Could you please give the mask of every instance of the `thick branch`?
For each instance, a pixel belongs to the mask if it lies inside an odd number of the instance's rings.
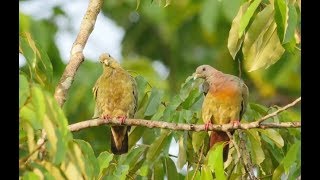
[[[65,102],[67,93],[74,79],[77,70],[84,59],[83,50],[90,35],[94,27],[96,21],[97,15],[98,15],[103,4],[103,0],[90,0],[87,10],[83,18],[80,28],[80,30],[74,43],[73,44],[70,54],[70,59],[58,84],[56,88],[54,96],[60,106],[63,106],[64,102]]]
[[[120,122],[118,119],[112,119],[108,120],[100,119],[91,119],[93,120],[88,120],[69,125],[69,131],[78,131],[86,128],[99,126],[104,124],[109,125],[123,125],[138,126],[142,126],[150,128],[159,128],[175,130],[198,131],[205,131],[204,124],[191,124],[171,123],[163,121],[158,121],[139,119],[128,119],[122,124]],[[264,129],[269,128],[296,128],[301,127],[301,121],[291,122],[273,123],[269,123],[259,124],[255,121],[250,123],[242,123],[237,126],[233,126],[232,124],[225,124],[221,125],[213,124],[209,126],[208,130],[229,131],[235,129],[245,129],[260,128]]]

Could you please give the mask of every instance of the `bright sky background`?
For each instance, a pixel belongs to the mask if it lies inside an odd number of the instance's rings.
[[[32,15],[33,18],[37,19],[41,19],[50,17],[52,12],[52,7],[59,5],[70,18],[69,22],[65,17],[57,18],[58,31],[55,39],[59,49],[61,57],[66,64],[69,59],[69,55],[73,42],[77,36],[78,30],[89,1],[87,0],[52,0],[48,1],[44,0],[35,0],[31,1],[27,1],[19,2],[19,10],[28,15]],[[100,54],[107,51],[109,53],[118,60],[122,59],[121,50],[121,42],[124,35],[124,30],[111,20],[100,13],[98,17],[93,31],[89,38],[84,51],[84,56],[89,59],[93,60],[97,60]],[[154,61],[153,66],[163,79],[166,79],[170,71],[165,67],[161,61]],[[172,139],[169,151],[170,154],[178,156],[178,144]],[[23,56],[19,54],[19,66],[21,67],[25,64],[25,60]],[[186,165],[182,171],[186,173]],[[177,159],[170,157],[176,162]],[[71,31],[67,28],[72,27]]]

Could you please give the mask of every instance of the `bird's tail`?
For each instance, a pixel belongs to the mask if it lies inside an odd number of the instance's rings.
[[[128,131],[127,126],[112,126],[111,129],[111,149],[112,153],[118,155],[123,154],[128,152]]]
[[[220,131],[212,131],[210,137],[210,142],[209,147],[211,148],[215,144],[219,142],[226,142],[230,140],[226,132]],[[229,144],[227,143],[226,143],[223,149],[223,161],[225,162],[227,160],[229,148]]]

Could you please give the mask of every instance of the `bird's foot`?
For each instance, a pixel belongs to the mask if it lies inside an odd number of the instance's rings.
[[[120,122],[120,124],[124,124],[124,123],[127,118],[127,116],[123,115],[125,116],[119,116],[117,117]]]
[[[238,120],[233,120],[229,123],[231,123],[233,127],[238,127],[240,125],[240,121]]]
[[[205,123],[205,130],[208,131],[209,126],[213,124],[209,121],[208,123]]]
[[[107,115],[103,115],[102,118],[102,120],[103,118],[105,122],[107,122],[111,119],[113,118],[108,114]]]

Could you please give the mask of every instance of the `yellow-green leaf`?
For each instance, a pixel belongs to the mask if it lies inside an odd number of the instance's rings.
[[[241,18],[239,28],[238,35],[239,39],[243,34],[246,28],[249,23],[249,22],[255,11],[259,5],[261,1],[262,0],[254,0],[247,9],[244,14]],[[252,25],[251,26],[252,28]]]
[[[30,90],[29,83],[27,79],[24,75],[20,74],[19,77],[19,109],[23,106],[30,94]]]
[[[277,146],[277,147],[282,148],[284,145],[284,141],[281,135],[280,134],[280,133],[273,129],[268,129],[262,130],[264,129],[259,129],[260,132],[272,140]]]
[[[228,46],[227,44],[230,53],[233,58],[234,60],[235,58],[235,57],[240,48],[244,38],[244,36],[242,36],[239,38],[238,34],[240,26],[240,21],[244,13],[247,9],[249,5],[249,2],[247,2],[240,6],[238,13],[234,19],[233,19],[230,31],[229,30],[228,42]]]
[[[261,140],[258,132],[255,130],[249,129],[251,130],[247,130],[246,133],[247,134],[251,145],[251,149],[248,151],[251,152],[252,159],[255,164],[260,165],[260,163],[262,163],[265,158],[265,155],[262,149]]]
[[[207,166],[214,172],[217,179],[221,180],[225,180],[226,178],[224,174],[223,154],[223,151],[224,143],[220,142],[222,143],[216,143],[209,151],[207,157],[208,157]]]

